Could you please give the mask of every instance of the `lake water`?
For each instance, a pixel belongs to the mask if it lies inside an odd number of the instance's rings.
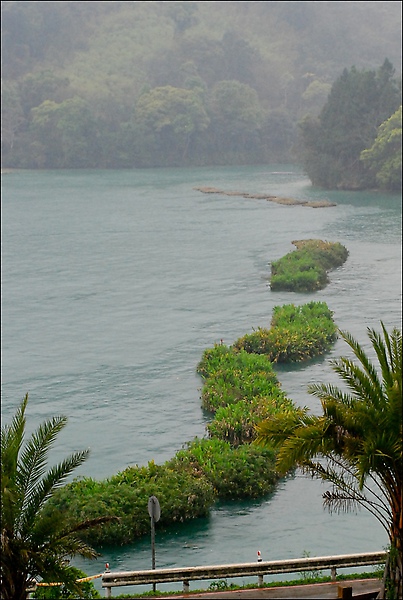
[[[25,393],[29,391],[28,426],[30,430],[52,415],[65,414],[70,419],[51,456],[55,462],[74,450],[91,447],[91,457],[75,474],[104,479],[131,464],[163,463],[192,438],[205,435],[206,417],[200,406],[201,381],[195,370],[204,350],[222,339],[228,345],[257,326],[269,327],[274,306],[316,300],[328,303],[340,328],[349,331],[370,351],[366,328],[380,329],[381,319],[388,329],[401,325],[401,196],[367,192],[325,192],[314,188],[299,169],[285,165],[266,167],[84,171],[16,171],[2,177],[2,419],[8,422]],[[330,515],[322,508],[323,485],[299,475],[281,482],[274,494],[264,500],[219,504],[208,517],[163,533],[157,530],[156,567],[255,561],[259,549],[264,560],[382,550],[388,541],[382,528],[367,513]],[[330,273],[330,285],[313,295],[269,291],[270,263],[294,249],[292,241],[309,237],[341,242],[350,252],[345,265]],[[327,361],[348,351],[340,339],[328,355],[304,365],[277,370],[283,388],[293,401],[319,412],[318,401],[306,393],[310,382],[338,382]],[[151,568],[150,540],[145,539],[127,548],[107,549],[97,563],[81,563],[88,574],[101,573],[106,560],[114,571]],[[282,205],[261,200],[199,192],[198,186],[315,200],[328,199],[337,204],[333,207],[321,208]]]

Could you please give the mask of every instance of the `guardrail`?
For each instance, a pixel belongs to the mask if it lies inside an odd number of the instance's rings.
[[[263,585],[263,579],[265,575],[269,575],[285,573],[295,573],[309,571],[330,570],[332,580],[336,579],[337,569],[343,568],[383,564],[386,560],[387,552],[378,552],[318,557],[310,557],[288,560],[265,561],[250,563],[220,565],[148,570],[125,572],[104,572],[102,576],[102,586],[105,590],[105,598],[112,598],[112,587],[129,586],[183,581],[183,590],[186,594],[190,590],[189,581],[196,581],[249,576],[258,576],[258,586]]]

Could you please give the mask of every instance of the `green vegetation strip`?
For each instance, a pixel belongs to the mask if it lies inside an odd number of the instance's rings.
[[[329,282],[327,271],[334,269],[340,266],[347,260],[348,252],[346,248],[339,243],[333,243],[312,239],[308,240],[293,241],[292,243],[296,246],[297,250],[286,255],[277,261],[274,261],[271,266],[271,280],[270,284],[271,290],[281,290],[299,292],[308,292],[323,289]]]
[[[59,490],[47,505],[46,510],[56,509],[67,512],[75,519],[85,520],[107,515],[116,515],[121,519],[82,533],[82,538],[95,547],[127,544],[149,533],[149,516],[146,508],[150,495],[158,496],[161,508],[160,527],[165,528],[190,519],[208,516],[211,507],[218,499],[251,498],[263,497],[272,491],[279,477],[275,467],[275,452],[270,448],[262,448],[252,444],[257,424],[280,411],[294,411],[295,407],[282,391],[273,367],[273,362],[293,362],[310,358],[324,353],[336,339],[336,327],[332,319],[332,313],[324,302],[311,302],[300,307],[289,305],[274,308],[270,330],[260,329],[237,340],[233,346],[218,344],[204,352],[196,371],[203,377],[202,406],[213,414],[207,429],[208,437],[188,442],[173,458],[161,465],[149,462],[147,466],[132,466],[109,478],[99,481],[87,477],[75,480]]]

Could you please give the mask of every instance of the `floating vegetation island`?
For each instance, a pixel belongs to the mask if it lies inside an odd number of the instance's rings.
[[[283,390],[272,365],[277,362],[295,362],[323,354],[337,338],[337,328],[332,318],[333,314],[324,302],[311,302],[298,307],[292,304],[274,307],[270,330],[261,328],[239,339],[231,347],[220,343],[205,351],[197,367],[197,371],[203,380],[201,399],[203,408],[211,413],[211,419],[206,428],[206,437],[191,440],[169,460],[160,466],[151,460],[146,466],[133,465],[111,477],[98,481],[88,477],[79,478],[61,488],[49,502],[46,509],[69,510],[74,517],[84,520],[107,515],[117,515],[120,520],[96,529],[80,532],[81,538],[96,547],[128,544],[149,533],[148,498],[153,495],[158,497],[161,508],[161,518],[158,524],[163,529],[188,520],[208,515],[211,508],[218,499],[253,498],[263,497],[272,491],[279,478],[275,465],[275,450],[254,445],[256,424],[284,409],[297,410]]]
[[[282,290],[298,292],[310,292],[322,289],[329,283],[329,280],[327,272],[340,266],[347,260],[348,255],[348,251],[341,243],[333,243],[315,239],[293,241],[292,244],[296,246],[297,250],[293,251],[276,261],[272,262],[271,269],[271,277],[270,286],[271,290]]]

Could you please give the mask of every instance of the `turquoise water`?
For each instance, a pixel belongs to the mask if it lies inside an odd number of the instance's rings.
[[[2,416],[7,422],[24,394],[29,391],[28,428],[55,414],[67,414],[69,421],[52,456],[55,462],[74,450],[91,446],[91,457],[76,473],[103,479],[131,464],[162,463],[191,438],[205,434],[206,416],[200,408],[201,381],[194,370],[204,350],[222,339],[228,345],[257,326],[269,326],[273,307],[287,303],[301,304],[313,299],[327,302],[340,329],[348,330],[369,350],[366,327],[378,328],[381,319],[388,328],[401,325],[401,201],[398,196],[375,193],[324,192],[313,188],[300,170],[284,165],[260,167],[108,171],[17,171],[2,178]],[[157,567],[254,561],[258,549],[265,560],[366,551],[383,549],[387,538],[377,522],[366,513],[330,515],[322,509],[322,485],[299,475],[281,483],[274,495],[261,501],[219,504],[208,518],[164,532],[157,531]],[[317,238],[344,243],[350,253],[346,264],[330,274],[331,282],[325,289],[312,295],[269,291],[270,263],[293,249],[292,240]],[[308,383],[337,381],[327,361],[347,351],[340,339],[326,357],[277,372],[284,390],[297,403],[319,411],[318,401],[306,393]],[[146,539],[123,549],[105,549],[98,562],[84,565],[88,574],[100,573],[106,560],[114,571],[151,567],[150,541]],[[206,195],[193,188],[204,185],[224,189],[336,202],[338,206],[327,208],[288,206],[234,196]]]

